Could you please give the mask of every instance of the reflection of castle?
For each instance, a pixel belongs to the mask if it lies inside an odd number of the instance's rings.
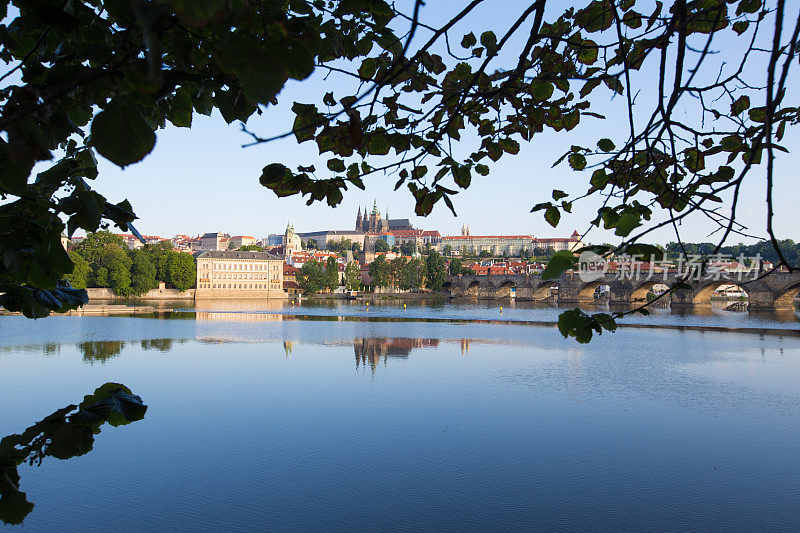
[[[388,357],[399,358],[408,358],[412,350],[416,348],[431,347],[436,347],[439,343],[438,339],[393,338],[392,338],[364,338],[354,340],[354,350],[357,369],[362,362],[366,368],[368,360],[373,371],[382,356],[385,362]]]
[[[410,219],[389,219],[387,208],[386,219],[382,218],[378,210],[376,201],[375,200],[372,212],[368,214],[365,207],[363,217],[360,206],[359,208],[355,224],[355,230],[366,233],[377,233],[400,230],[409,230],[414,229],[409,220]]]

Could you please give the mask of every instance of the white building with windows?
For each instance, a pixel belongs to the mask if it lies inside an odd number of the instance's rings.
[[[197,259],[197,280],[196,299],[249,298],[284,298],[283,283],[283,263],[282,259],[266,252],[212,251],[207,251],[200,254]]]

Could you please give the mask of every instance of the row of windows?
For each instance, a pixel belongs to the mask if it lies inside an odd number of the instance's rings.
[[[200,263],[200,269],[227,270],[278,270],[282,266],[277,262],[274,264],[269,265],[261,263],[259,264],[237,263],[212,263],[210,268],[207,263]]]
[[[211,276],[215,279],[267,279],[270,274],[262,273],[240,273],[216,273]],[[273,279],[277,279],[277,276],[273,273]]]
[[[266,284],[257,283],[253,284],[221,284],[201,283],[198,288],[205,289],[211,288],[218,289],[268,289],[271,287]],[[275,289],[279,288],[277,283],[272,283],[271,288]]]

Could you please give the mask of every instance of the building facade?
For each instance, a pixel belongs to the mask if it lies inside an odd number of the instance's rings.
[[[229,238],[227,249],[236,250],[244,246],[254,245],[257,244],[257,238],[250,236],[243,236],[234,236]]]
[[[576,230],[569,238],[540,238],[534,239],[533,247],[538,250],[551,250],[555,252],[566,250],[570,251],[574,251],[585,246],[585,245],[582,241],[581,236]]]
[[[200,247],[200,251],[216,251],[227,250],[230,237],[228,234],[220,232],[215,232],[202,235],[200,239],[201,243]]]
[[[283,261],[274,255],[264,252],[212,251],[206,251],[197,256],[197,280],[196,299],[246,298],[282,298],[286,295],[283,290]]]
[[[480,236],[462,235],[460,236],[453,236],[441,237],[436,247],[438,252],[444,252],[445,247],[449,245],[453,251],[463,254],[479,254],[483,251],[496,255],[516,256],[525,251],[532,250],[534,239],[531,235],[517,235],[503,236],[499,235],[489,236]]]

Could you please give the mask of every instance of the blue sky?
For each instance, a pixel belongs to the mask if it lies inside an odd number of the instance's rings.
[[[540,214],[528,212],[537,202],[549,200],[553,187],[580,194],[586,191],[590,172],[573,172],[565,164],[551,169],[553,162],[573,144],[592,146],[599,137],[625,140],[627,123],[621,99],[610,103],[607,91],[593,101],[607,113],[607,120],[587,118],[573,132],[541,135],[523,146],[520,154],[492,164],[489,177],[474,177],[472,187],[454,197],[458,218],[454,217],[442,203],[427,219],[413,216],[414,200],[406,188],[393,192],[395,177],[373,176],[366,181],[367,190],[350,189],[337,209],[318,203],[309,207],[300,197],[280,199],[258,184],[262,166],[277,161],[290,167],[311,162],[324,169],[326,158],[319,158],[314,143],[297,144],[294,138],[248,148],[240,147],[249,140],[236,123],[227,126],[218,113],[210,117],[195,114],[192,129],[167,128],[159,132],[155,149],[144,161],[121,170],[103,159],[96,189],[114,202],[128,197],[140,218],[137,227],[142,233],[169,236],[177,233],[194,234],[213,231],[260,236],[282,232],[289,219],[298,231],[326,229],[351,229],[358,206],[371,206],[376,199],[383,214],[388,206],[392,218],[411,218],[416,227],[439,230],[443,234],[457,234],[464,223],[471,225],[472,234],[531,234],[543,237],[558,236],[586,230],[599,204],[595,202],[581,204],[554,229],[545,222]],[[303,82],[290,81],[279,96],[280,104],[251,119],[247,126],[264,136],[289,130],[294,116],[289,110],[293,101],[319,103],[323,94],[329,90],[342,97],[349,86],[340,80],[326,80],[321,70]],[[794,153],[780,154],[776,164],[776,224],[779,236],[800,240],[800,212],[797,208],[798,188],[796,176],[799,159]],[[500,35],[529,2],[488,0],[484,6],[451,33],[456,47],[463,34],[472,31],[477,35],[489,28]],[[743,187],[739,214],[752,233],[763,235],[765,204],[763,169],[756,169]],[[434,24],[460,9],[461,2],[429,2],[422,12],[424,19]],[[684,223],[681,229],[685,241],[704,241],[713,227],[704,219],[695,218]],[[616,242],[610,233],[595,229],[589,236],[589,242]],[[798,134],[790,128],[783,144],[791,150],[798,142]],[[674,240],[673,232],[664,230],[652,235],[655,242]],[[643,87],[654,87],[653,70],[640,73]],[[515,59],[520,43],[511,43],[508,65]],[[752,72],[753,79],[765,79],[765,72]],[[427,40],[428,35],[420,32],[416,42]],[[742,44],[721,42],[720,48]],[[639,94],[645,105],[648,94]],[[520,32],[527,35],[527,25]]]

